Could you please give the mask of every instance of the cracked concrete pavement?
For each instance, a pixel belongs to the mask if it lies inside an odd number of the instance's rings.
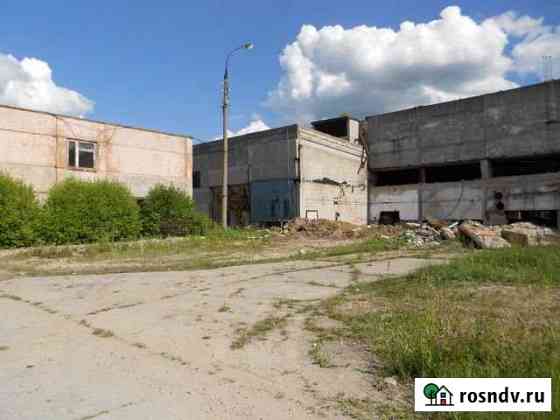
[[[346,367],[320,368],[308,355],[313,336],[302,328],[306,314],[294,312],[283,331],[273,331],[237,350],[229,348],[239,329],[247,328],[258,321],[287,311],[277,303],[282,299],[293,299],[307,303],[329,297],[356,279],[356,267],[364,280],[382,276],[403,274],[433,262],[427,259],[398,258],[352,265],[330,261],[299,261],[182,272],[138,273],[31,278],[18,278],[0,281],[0,301],[3,317],[0,327],[0,419],[82,420],[91,419],[287,419],[344,418],[337,409],[336,398],[343,394],[365,399],[372,390],[367,375]]]

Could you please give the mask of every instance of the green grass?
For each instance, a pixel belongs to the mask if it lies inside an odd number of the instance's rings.
[[[286,246],[279,254],[275,255],[274,240],[266,230],[250,229],[238,229],[216,230],[205,236],[192,236],[180,238],[155,239],[126,242],[105,242],[83,245],[59,246],[48,246],[24,249],[16,253],[0,257],[0,264],[9,273],[17,273],[21,275],[45,275],[90,274],[148,271],[211,269],[245,264],[266,263],[300,260],[314,260],[353,254],[352,258],[368,258],[373,254],[398,248],[401,244],[394,240],[367,239],[347,244],[311,250],[305,253],[293,252],[294,247]]]
[[[238,330],[238,336],[233,341],[230,347],[235,350],[240,349],[256,338],[263,339],[270,332],[278,328],[282,328],[286,325],[288,316],[279,317],[271,316],[258,321],[252,326],[250,328]]]
[[[387,376],[395,375],[411,383],[415,377],[553,377],[553,409],[556,416],[560,411],[560,262],[560,247],[539,247],[533,248],[483,251],[453,261],[448,265],[430,267],[399,279],[351,286],[345,293],[328,301],[326,307],[331,316],[344,322],[346,335],[366,342],[371,352],[381,359]],[[464,414],[443,414],[440,418],[466,419],[495,418],[552,418],[546,415]],[[376,310],[358,313],[338,310],[339,304],[354,300],[368,301],[377,306]]]

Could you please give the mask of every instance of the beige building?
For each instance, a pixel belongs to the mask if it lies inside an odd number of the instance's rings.
[[[34,111],[6,106],[0,106],[0,170],[31,184],[40,198],[45,196],[51,186],[68,177],[75,177],[83,179],[111,179],[126,184],[137,198],[143,198],[151,187],[159,183],[175,185],[192,195],[192,143],[189,137],[169,134],[161,132]]]

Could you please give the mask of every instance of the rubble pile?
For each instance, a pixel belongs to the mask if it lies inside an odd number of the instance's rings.
[[[435,227],[427,223],[404,223],[404,227],[407,228],[400,236],[399,238],[409,245],[414,246],[418,248],[428,246],[435,246],[439,245],[442,239],[441,234]]]
[[[511,247],[511,245],[525,246],[548,245],[560,243],[560,235],[556,232],[549,228],[535,225],[527,222],[520,222],[507,225],[497,226],[485,226],[478,222],[469,221],[461,224],[459,230],[467,242],[474,244],[477,248],[488,249],[502,248]]]
[[[420,248],[438,246],[443,242],[458,239],[467,246],[483,249],[509,248],[513,245],[524,246],[546,245],[555,243],[560,245],[560,234],[552,229],[524,222],[498,226],[488,226],[476,221],[467,220],[462,222],[449,223],[441,221],[431,220],[421,223],[403,223],[395,225],[378,225],[358,226],[347,222],[324,220],[326,219],[310,220],[295,218],[281,227],[277,233],[283,236],[319,239],[345,240],[367,238],[392,239],[400,241],[409,246]]]

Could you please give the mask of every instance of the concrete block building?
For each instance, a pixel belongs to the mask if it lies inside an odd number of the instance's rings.
[[[560,81],[551,81],[531,86],[454,101],[367,117],[370,180],[369,185],[369,220],[477,219],[490,223],[501,223],[517,221],[530,221],[558,227],[560,216]]]
[[[145,196],[151,187],[159,183],[174,185],[192,194],[192,146],[191,139],[187,137],[131,127],[4,106],[0,106],[0,170],[31,184],[40,197],[44,197],[51,186],[68,177],[75,177],[83,179],[95,179],[104,178],[116,180],[127,185],[136,197],[141,198]]]
[[[359,126],[359,121],[345,117],[313,123],[314,128],[307,128],[297,125],[292,125],[235,137],[229,139],[229,162],[228,223],[232,225],[258,224],[279,222],[296,217],[319,218],[363,224],[367,222],[367,167],[360,168],[363,157],[363,148],[356,142]],[[194,161],[193,190],[198,209],[217,221],[221,220],[223,141],[219,140],[193,146]]]

